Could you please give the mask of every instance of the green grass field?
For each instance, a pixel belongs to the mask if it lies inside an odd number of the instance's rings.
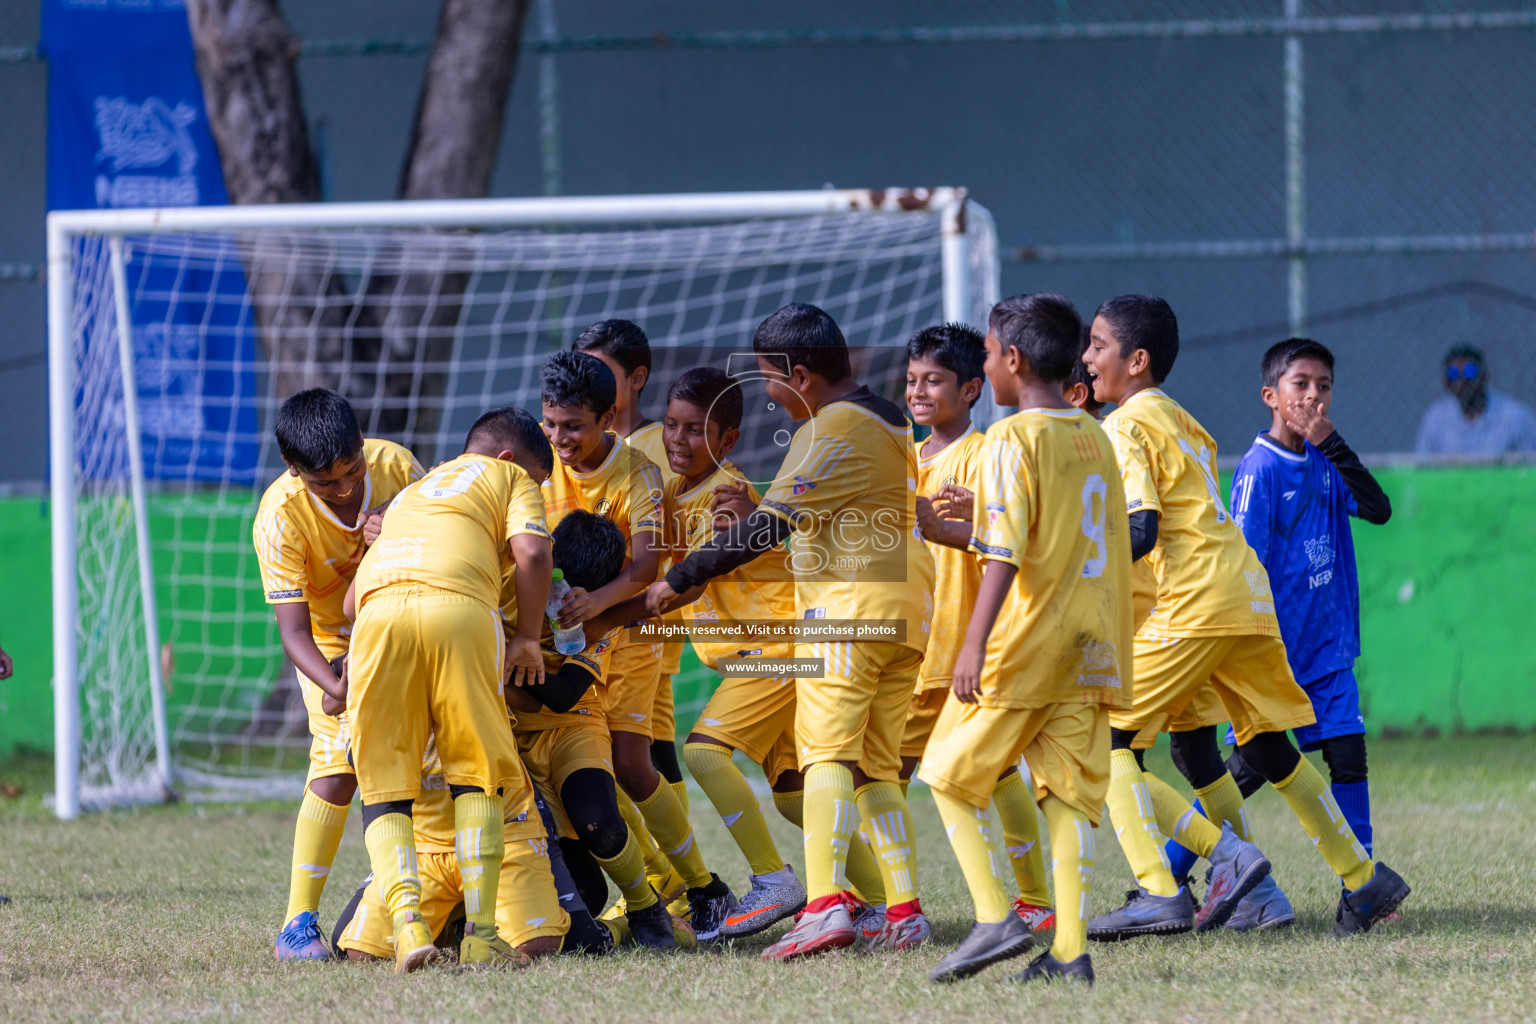
[[[930,948],[904,954],[845,953],[799,964],[767,965],[756,959],[761,942],[665,957],[631,952],[600,960],[556,959],[507,975],[460,975],[443,968],[401,978],[382,967],[342,963],[277,965],[270,946],[283,909],[294,807],[279,804],[193,805],[129,810],[58,823],[43,805],[52,766],[38,760],[0,761],[0,779],[26,791],[0,805],[0,889],[15,901],[0,909],[0,1019],[42,1020],[470,1021],[704,1021],[709,1022],[974,1020],[1295,1022],[1529,1019],[1536,1002],[1536,905],[1531,866],[1536,860],[1536,792],[1529,736],[1375,742],[1371,754],[1379,852],[1415,886],[1401,918],[1347,943],[1329,937],[1338,887],[1279,798],[1267,791],[1252,801],[1257,831],[1298,911],[1297,926],[1279,935],[1189,937],[1093,948],[1099,982],[1095,990],[1019,988],[1006,983],[1006,966],[952,988],[929,985],[924,973],[969,927],[969,902],[930,798],[915,790],[923,897],[938,932]],[[708,860],[735,886],[745,881],[745,864],[697,791],[693,814]],[[355,813],[321,912],[327,928],[367,867]],[[1105,910],[1119,900],[1130,875],[1106,825],[1099,832],[1096,906]],[[798,835],[768,811],[781,845],[799,863]],[[1150,763],[1170,777],[1167,759],[1157,752]]]

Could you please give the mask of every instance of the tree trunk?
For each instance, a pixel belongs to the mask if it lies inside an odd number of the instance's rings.
[[[263,346],[279,398],[314,385],[336,388],[354,402],[367,434],[395,438],[414,447],[424,462],[435,458],[431,442],[440,424],[447,365],[470,279],[465,273],[424,270],[419,273],[370,276],[361,286],[348,287],[332,269],[299,258],[296,243],[280,233],[253,239],[245,266]],[[295,67],[298,44],[274,0],[186,0],[197,65],[230,199],[237,204],[319,201],[318,178]],[[526,10],[525,0],[444,0],[400,183],[401,199],[476,198],[488,194]]]
[[[523,0],[444,0],[419,100],[399,189],[402,200],[480,198],[489,193],[527,5]],[[409,368],[380,375],[382,424],[416,438],[422,459],[445,457],[453,452],[432,452],[422,440],[438,433],[454,337],[463,314],[471,277],[463,272],[425,269],[419,273],[374,276],[368,283],[368,315],[357,335],[357,360]]]

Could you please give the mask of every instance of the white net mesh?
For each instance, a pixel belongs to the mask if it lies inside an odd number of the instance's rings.
[[[657,416],[667,384],[679,371],[705,363],[728,368],[730,354],[748,351],[754,326],[787,301],[811,302],[827,309],[844,329],[862,379],[895,399],[900,396],[905,338],[944,317],[940,217],[934,212],[902,212],[607,230],[485,231],[291,231],[126,237],[125,254],[158,612],[175,783],[189,793],[222,795],[298,793],[309,743],[303,706],[259,585],[250,527],[262,489],[283,469],[270,428],[281,399],[305,386],[333,386],[352,399],[367,434],[402,441],[427,465],[458,452],[467,427],[484,409],[507,404],[538,410],[538,370],[542,360],[599,318],[624,317],[638,322],[652,339],[654,366],[644,411]],[[77,631],[82,718],[81,797],[86,806],[156,797],[154,733],[108,248],[105,238],[85,235],[74,242],[74,338],[77,369],[76,464],[79,584]],[[970,206],[970,320],[982,324],[998,288],[995,243],[986,211]],[[740,452],[761,453],[748,474],[770,476],[778,449],[768,438],[785,424],[749,406]],[[679,727],[690,726],[708,689],[690,657],[676,685]]]

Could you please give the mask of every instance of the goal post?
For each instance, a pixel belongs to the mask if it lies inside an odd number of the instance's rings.
[[[166,799],[178,791],[213,797],[298,794],[309,745],[303,709],[256,577],[250,525],[262,491],[283,469],[270,433],[275,409],[292,390],[322,384],[340,389],[357,406],[366,436],[387,436],[435,459],[453,455],[468,422],[494,404],[538,408],[538,363],[594,320],[621,316],[640,323],[652,340],[657,386],[644,397],[652,415],[672,374],[749,349],[752,327],[785,301],[807,301],[826,307],[845,329],[858,371],[896,397],[903,342],[915,330],[944,319],[981,325],[998,294],[998,251],[990,215],[958,188],[932,188],[60,211],[47,217],[56,814],[68,819],[91,807]],[[749,410],[746,432],[776,438],[784,424]]]

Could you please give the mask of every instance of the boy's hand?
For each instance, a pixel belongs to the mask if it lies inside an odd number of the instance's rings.
[[[712,504],[713,526],[717,529],[726,529],[735,520],[745,520],[757,508],[746,488],[746,483],[738,481],[732,484],[720,485],[715,488]]]
[[[346,707],[349,684],[349,659],[345,653],[332,661],[332,666],[336,669],[336,662],[340,663],[337,673],[340,690],[340,697],[322,690],[321,707],[324,714],[334,717],[345,711]]]
[[[507,669],[509,682],[514,686],[537,685],[544,681],[544,665],[542,652],[538,641],[522,637],[514,636],[507,641],[504,663]]]
[[[653,616],[660,616],[670,609],[671,605],[678,596],[664,578],[652,584],[646,591],[646,609]]]
[[[0,680],[8,678],[12,675],[13,669],[13,663],[11,657],[2,649],[0,649]]]
[[[960,519],[974,522],[974,495],[972,491],[955,484],[943,485],[932,500],[934,509],[938,516],[947,519]]]
[[[365,545],[371,547],[380,534],[387,505],[371,510],[366,510],[361,514],[362,530]]]
[[[984,650],[967,643],[962,649],[954,666],[952,680],[952,690],[957,700],[965,704],[976,705],[980,687],[980,675],[984,660]]]
[[[562,629],[567,629],[583,623],[604,610],[595,596],[583,588],[572,587],[560,609],[559,623]]]
[[[1292,401],[1287,403],[1285,419],[1287,426],[1313,444],[1318,445],[1335,431],[1331,421],[1318,405],[1310,402],[1300,402]]]
[[[919,529],[924,540],[935,541],[941,526],[940,519],[931,500],[920,495],[916,497],[916,516]]]

